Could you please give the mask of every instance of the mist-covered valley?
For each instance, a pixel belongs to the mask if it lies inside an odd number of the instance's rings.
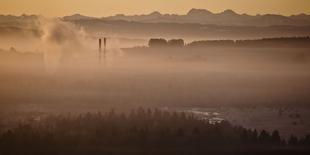
[[[253,129],[279,130],[286,138],[291,134],[302,136],[309,133],[310,70],[310,58],[309,47],[282,46],[270,47],[238,47],[224,46],[202,47],[188,46],[193,39],[199,39],[198,34],[194,36],[177,32],[172,35],[163,33],[159,35],[164,38],[179,37],[185,40],[187,46],[179,47],[149,47],[147,38],[154,38],[155,31],[145,36],[127,29],[120,33],[103,29],[97,30],[75,22],[65,21],[61,19],[50,19],[34,16],[17,17],[10,22],[1,22],[0,51],[0,95],[1,99],[0,108],[0,126],[4,128],[12,127],[17,120],[37,121],[50,114],[84,113],[89,112],[107,111],[111,109],[126,111],[139,107],[156,108],[172,111],[193,113],[204,118],[219,120],[227,120],[235,125],[240,125]],[[107,37],[107,46],[104,57],[99,58],[98,39]],[[219,40],[226,37],[233,40],[246,39],[250,36],[242,37],[239,29],[232,33],[241,35],[225,35],[214,40]],[[256,31],[250,31],[251,38],[261,39],[260,35],[254,35]],[[269,35],[274,37],[281,36],[281,32],[276,35]],[[297,35],[301,32],[296,28],[297,33],[289,32]],[[140,27],[138,31],[149,31]],[[124,26],[120,21],[120,27]],[[124,38],[119,36],[126,34]]]

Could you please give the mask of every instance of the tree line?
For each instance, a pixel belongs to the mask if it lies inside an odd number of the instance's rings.
[[[113,110],[103,113],[90,113],[75,115],[65,115],[49,116],[39,121],[33,122],[19,122],[14,128],[4,131],[0,135],[0,154],[77,154],[90,153],[94,154],[99,153],[149,153],[154,152],[162,154],[177,154],[183,152],[196,152],[197,154],[209,152],[222,153],[226,151],[241,152],[277,151],[290,150],[296,151],[309,152],[310,140],[310,135],[300,138],[292,136],[287,140],[281,137],[279,131],[268,132],[264,130],[260,131],[253,129],[247,129],[240,126],[234,126],[226,121],[214,124],[210,124],[207,120],[203,120],[194,115],[183,112],[170,112],[157,109],[152,110],[140,108],[127,113],[117,113]]]
[[[268,38],[249,40],[208,40],[194,41],[186,45],[183,39],[172,39],[167,41],[166,39],[160,38],[159,39],[153,38],[149,40],[149,47],[153,48],[160,47],[185,47],[183,46],[190,47],[282,47],[303,48],[309,48],[310,46],[310,37],[282,37],[280,38]]]

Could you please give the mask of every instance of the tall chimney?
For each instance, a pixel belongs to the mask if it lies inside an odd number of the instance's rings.
[[[107,38],[104,38],[104,62],[106,58],[106,48],[107,42]]]
[[[99,42],[99,62],[101,62],[101,58],[102,48],[102,39],[100,37]]]

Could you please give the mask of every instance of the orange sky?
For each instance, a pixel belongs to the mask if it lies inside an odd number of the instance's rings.
[[[232,9],[239,13],[247,13],[252,15],[269,13],[289,15],[303,13],[310,14],[310,0],[0,0],[0,14],[10,14],[19,15],[24,13],[29,14],[39,14],[51,17],[68,15],[78,13],[86,15],[99,17],[112,15],[120,13],[127,14],[145,14],[154,11],[159,11],[163,13],[172,13],[185,14],[190,8],[200,8],[207,9],[213,12],[220,12],[226,9]]]

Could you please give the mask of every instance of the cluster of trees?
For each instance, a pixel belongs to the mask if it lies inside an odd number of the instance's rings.
[[[209,40],[195,41],[188,44],[187,47],[283,47],[304,48],[309,48],[310,46],[310,37],[284,37],[280,38],[266,38],[254,40]],[[149,40],[149,47],[184,47],[185,45],[184,40],[182,39],[172,39],[167,41],[167,40],[162,38],[156,39],[154,38]]]
[[[193,115],[184,113],[162,111],[157,109],[153,110],[139,108],[127,114],[117,113],[112,111],[105,113],[89,113],[81,115],[61,116],[50,116],[41,121],[29,123],[20,123],[14,128],[1,133],[0,136],[0,154],[61,154],[97,153],[147,153],[156,152],[162,154],[177,154],[187,152],[203,153],[208,152],[217,152],[222,153],[226,151],[241,152],[247,151],[251,152],[260,151],[278,151],[290,149],[308,152],[306,148],[310,146],[310,136],[300,139],[293,136],[287,141],[281,138],[278,131],[270,133],[264,130],[260,132],[253,130],[233,126],[229,123],[224,121],[216,124],[212,124]]]
[[[182,39],[172,39],[167,41],[166,39],[161,39],[163,38],[157,39],[153,39],[155,38],[149,40],[149,47],[155,48],[162,47],[181,47],[185,46],[184,40]]]
[[[199,41],[195,41],[189,44],[188,45],[188,46],[193,47],[218,47],[222,46],[227,47],[286,47],[301,48],[310,47],[310,37],[291,37],[287,38],[283,37],[284,38],[267,38],[255,40],[211,40]]]

